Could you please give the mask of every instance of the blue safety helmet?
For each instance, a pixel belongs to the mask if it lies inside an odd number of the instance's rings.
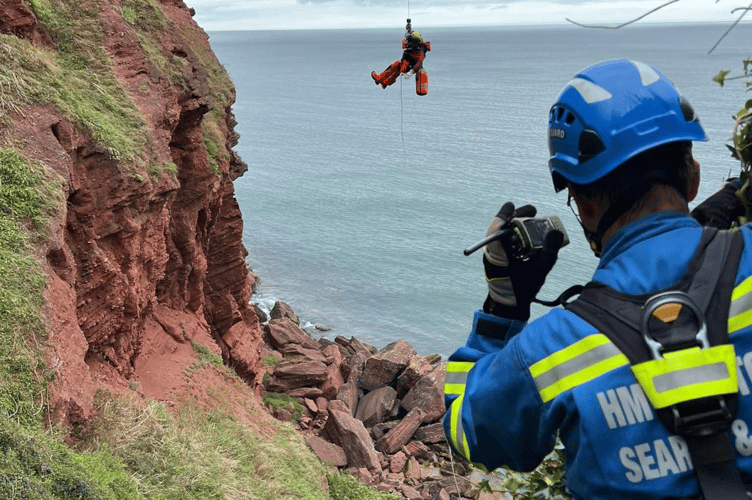
[[[676,141],[708,141],[707,137],[692,107],[665,75],[644,63],[621,59],[598,63],[579,72],[565,87],[551,109],[549,119],[549,167],[557,193],[565,188],[567,182],[582,185],[598,180],[632,157],[653,147]]]

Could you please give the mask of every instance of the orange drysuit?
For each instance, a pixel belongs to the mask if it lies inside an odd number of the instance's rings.
[[[430,42],[422,42],[418,44],[416,48],[408,47],[408,43],[407,39],[403,39],[403,46],[406,50],[404,51],[401,59],[393,63],[381,73],[372,72],[371,75],[375,82],[385,88],[395,83],[400,74],[406,73],[412,69],[417,74],[422,67],[426,52],[430,50]]]

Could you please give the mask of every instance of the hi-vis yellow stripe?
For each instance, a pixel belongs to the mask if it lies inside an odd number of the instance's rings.
[[[530,371],[543,402],[547,402],[566,391],[596,378],[614,369],[629,364],[628,358],[604,335],[599,333],[589,336],[561,350],[554,353],[532,365]]]
[[[454,449],[460,453],[466,460],[470,461],[470,455],[469,448],[462,424],[461,417],[461,412],[463,400],[463,396],[461,394],[451,405],[450,412],[450,430],[451,434],[450,438]]]
[[[731,303],[729,311],[728,328],[728,333],[731,334],[748,326],[752,325],[752,277],[748,277],[732,291]]]
[[[659,409],[704,397],[737,393],[738,387],[735,350],[732,344],[724,344],[708,348],[691,348],[678,351],[659,359],[648,361],[632,366],[632,370],[640,385],[653,406]]]
[[[467,374],[474,365],[474,362],[449,361],[446,367],[446,371],[444,387],[444,391],[445,395],[459,395],[464,394]]]

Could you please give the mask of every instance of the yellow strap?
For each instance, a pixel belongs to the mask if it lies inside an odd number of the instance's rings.
[[[678,351],[671,356],[638,364],[631,367],[634,374],[653,406],[658,409],[699,398],[734,393],[738,391],[738,385],[735,353],[733,345],[726,344],[704,349],[695,348]]]
[[[731,334],[748,326],[752,325],[752,277],[749,277],[732,290],[731,303],[729,312],[728,329],[728,333]]]

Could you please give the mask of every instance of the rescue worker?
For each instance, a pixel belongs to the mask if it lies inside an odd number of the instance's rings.
[[[692,141],[708,140],[693,109],[665,75],[644,63],[626,60],[600,62],[581,71],[564,88],[549,113],[549,167],[556,193],[566,190],[587,239],[600,261],[593,276],[593,294],[601,298],[607,291],[618,298],[647,297],[676,285],[699,268],[726,272],[713,293],[707,294],[722,321],[708,321],[708,329],[733,345],[733,351],[724,346],[718,377],[724,388],[707,400],[731,409],[700,422],[698,437],[684,434],[688,427],[685,411],[694,411],[707,389],[698,379],[705,376],[706,358],[682,377],[670,372],[667,383],[679,384],[684,400],[663,403],[661,390],[646,391],[632,367],[627,347],[668,356],[668,342],[652,352],[643,337],[624,328],[615,340],[564,305],[529,323],[530,306],[555,263],[563,240],[561,231],[548,232],[542,252],[524,260],[514,257],[504,239],[487,244],[482,257],[489,291],[481,310],[474,313],[472,330],[464,346],[449,356],[445,386],[447,411],[442,424],[454,452],[488,471],[505,465],[516,471],[533,471],[554,448],[558,436],[566,449],[566,485],[575,499],[629,499],[714,498],[714,492],[733,482],[724,498],[746,498],[743,484],[752,484],[752,295],[746,295],[752,288],[752,228],[745,226],[735,232],[717,231],[733,239],[738,265],[728,260],[690,267],[705,232],[698,218],[727,229],[743,210],[727,193],[739,187],[733,181],[694,210],[691,217],[687,204],[697,196],[701,168],[692,155]],[[692,447],[705,431],[727,445],[706,447],[700,459]],[[489,225],[488,234],[497,233],[514,214],[508,203]],[[676,428],[670,429],[662,420],[673,409]],[[703,483],[707,468],[716,484]],[[701,338],[699,325],[690,339]],[[692,354],[708,352],[693,345]],[[611,317],[603,311],[590,318]]]
[[[396,82],[399,75],[412,71],[417,74],[422,68],[426,52],[430,50],[430,42],[424,42],[421,34],[416,31],[412,31],[408,21],[407,31],[406,35],[402,43],[404,51],[400,60],[396,61],[386,68],[382,73],[378,74],[374,71],[371,72],[371,76],[377,85],[381,85],[384,89]]]

